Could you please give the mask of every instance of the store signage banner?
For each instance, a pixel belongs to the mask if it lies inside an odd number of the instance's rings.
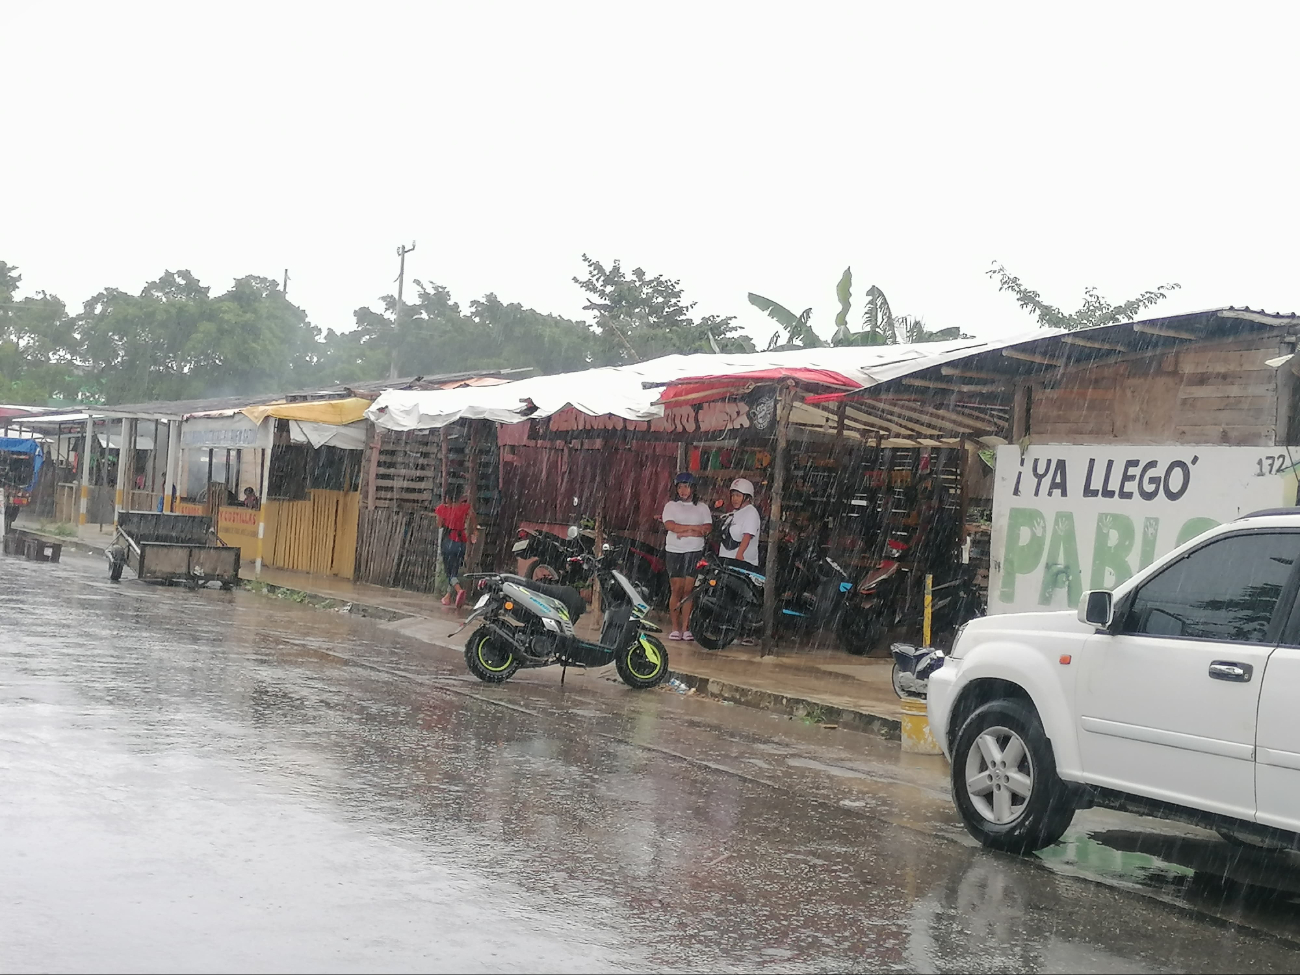
[[[664,435],[725,434],[755,438],[771,437],[775,434],[775,393],[771,387],[764,387],[738,399],[721,399],[699,404],[668,407],[663,417],[647,421],[633,420],[613,415],[590,415],[571,407],[566,407],[540,422],[544,424],[543,435],[566,435],[570,433],[624,431]]]
[[[196,417],[184,421],[181,430],[181,446],[185,448],[213,449],[270,448],[274,419],[265,419],[259,425],[243,414],[236,414],[228,417]]]
[[[1112,589],[1174,548],[1210,528],[1256,510],[1296,505],[1300,448],[1201,446],[1109,446],[1033,445],[1022,454],[1018,446],[1008,445],[997,449],[990,564],[989,613],[1076,609],[1084,592],[1093,589]]]

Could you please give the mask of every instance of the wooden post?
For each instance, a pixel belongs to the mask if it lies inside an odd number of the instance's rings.
[[[1013,397],[1012,428],[1012,442],[1018,444],[1030,433],[1030,415],[1032,407],[1032,391],[1030,386],[1022,384],[1017,384],[1014,389]]]
[[[604,530],[604,507],[603,503],[597,508],[595,519],[594,555],[598,559],[603,558]],[[599,574],[593,574],[592,583],[592,610],[594,615],[598,617],[602,612],[602,595],[600,589]]]
[[[275,425],[272,421],[271,430],[271,445],[262,450],[261,473],[261,492],[259,498],[257,536],[255,555],[255,578],[260,578],[265,553],[264,548],[265,526],[269,487],[271,460],[271,455],[274,445]]]
[[[157,460],[159,449],[159,422],[156,418],[152,423],[152,447],[149,453],[146,478],[146,489],[151,496],[157,492]],[[156,505],[151,501],[151,510],[156,510]]]
[[[88,416],[86,421],[82,454],[80,460],[81,476],[78,525],[86,525],[88,518],[88,506],[90,490],[91,462],[95,435],[94,430],[94,416]]]
[[[375,506],[375,497],[378,465],[383,431],[371,422],[371,438],[368,462],[368,470],[366,484],[366,505],[367,509],[373,510]]]
[[[470,442],[466,449],[466,499],[470,505],[466,528],[474,532],[467,537],[466,556],[466,568],[476,571],[479,565],[484,537],[478,533],[477,507],[479,482],[479,450],[481,443],[481,421],[470,420]],[[477,534],[479,538],[478,542],[469,541]]]
[[[768,527],[768,544],[765,569],[763,637],[760,655],[765,656],[773,652],[779,541],[782,513],[782,503],[787,455],[788,427],[794,396],[793,384],[786,384],[779,392],[778,415]]]
[[[118,523],[118,519],[123,509],[124,499],[124,489],[127,479],[126,469],[128,457],[127,439],[130,422],[127,418],[122,418],[121,424],[116,477],[114,516],[113,523],[115,527]]]

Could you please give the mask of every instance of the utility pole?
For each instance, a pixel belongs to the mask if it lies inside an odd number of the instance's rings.
[[[287,297],[287,289],[289,278],[289,272],[287,268],[284,271],[283,275],[282,296]]]
[[[407,254],[414,251],[416,247],[414,240],[409,247],[400,244],[396,251],[400,261],[397,281],[398,285],[394,318],[394,338],[396,342],[403,301],[405,258]],[[390,380],[398,379],[397,350],[395,343],[391,353]]]

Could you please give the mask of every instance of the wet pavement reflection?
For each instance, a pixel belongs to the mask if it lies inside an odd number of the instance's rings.
[[[1084,813],[1065,842],[1039,859],[1006,858],[975,849],[955,820],[933,760],[900,756],[896,745],[661,691],[636,693],[593,674],[529,672],[499,688],[475,682],[454,655],[371,622],[257,595],[108,584],[101,563],[72,557],[57,565],[0,559],[0,937],[0,969],[215,970],[540,970],[1293,971],[1300,967],[1300,926],[1292,919],[1297,882],[1288,858],[1241,850],[1194,832],[1145,831],[1135,818]]]

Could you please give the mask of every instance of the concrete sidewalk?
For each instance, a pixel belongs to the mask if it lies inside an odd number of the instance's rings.
[[[741,705],[779,712],[803,719],[869,733],[896,740],[900,737],[901,709],[891,685],[891,659],[855,657],[835,649],[808,650],[778,647],[777,655],[760,658],[757,647],[734,646],[722,651],[706,651],[697,645],[666,641],[673,675],[695,693]],[[469,609],[456,612],[442,606],[438,597],[341,579],[265,567],[255,580],[253,564],[244,564],[241,574],[246,587],[274,596],[374,618],[386,626],[419,640],[461,652],[466,634],[452,635]],[[113,526],[81,525],[75,537],[54,534],[20,518],[14,527],[62,542],[66,548],[92,553],[101,553],[113,537]],[[596,619],[589,615],[578,628],[594,639]]]
[[[694,691],[714,698],[898,740],[902,710],[891,684],[892,661],[886,658],[858,658],[836,650],[797,651],[778,648],[777,656],[759,657],[757,647],[731,647],[721,651],[706,651],[694,643],[666,642],[673,675]],[[462,652],[465,634],[452,637],[469,608],[457,612],[442,606],[438,597],[321,576],[264,568],[260,579],[252,580],[252,566],[245,568],[246,585],[277,595],[386,620],[386,625],[409,636]],[[595,639],[596,619],[588,614],[578,628],[588,639]]]

